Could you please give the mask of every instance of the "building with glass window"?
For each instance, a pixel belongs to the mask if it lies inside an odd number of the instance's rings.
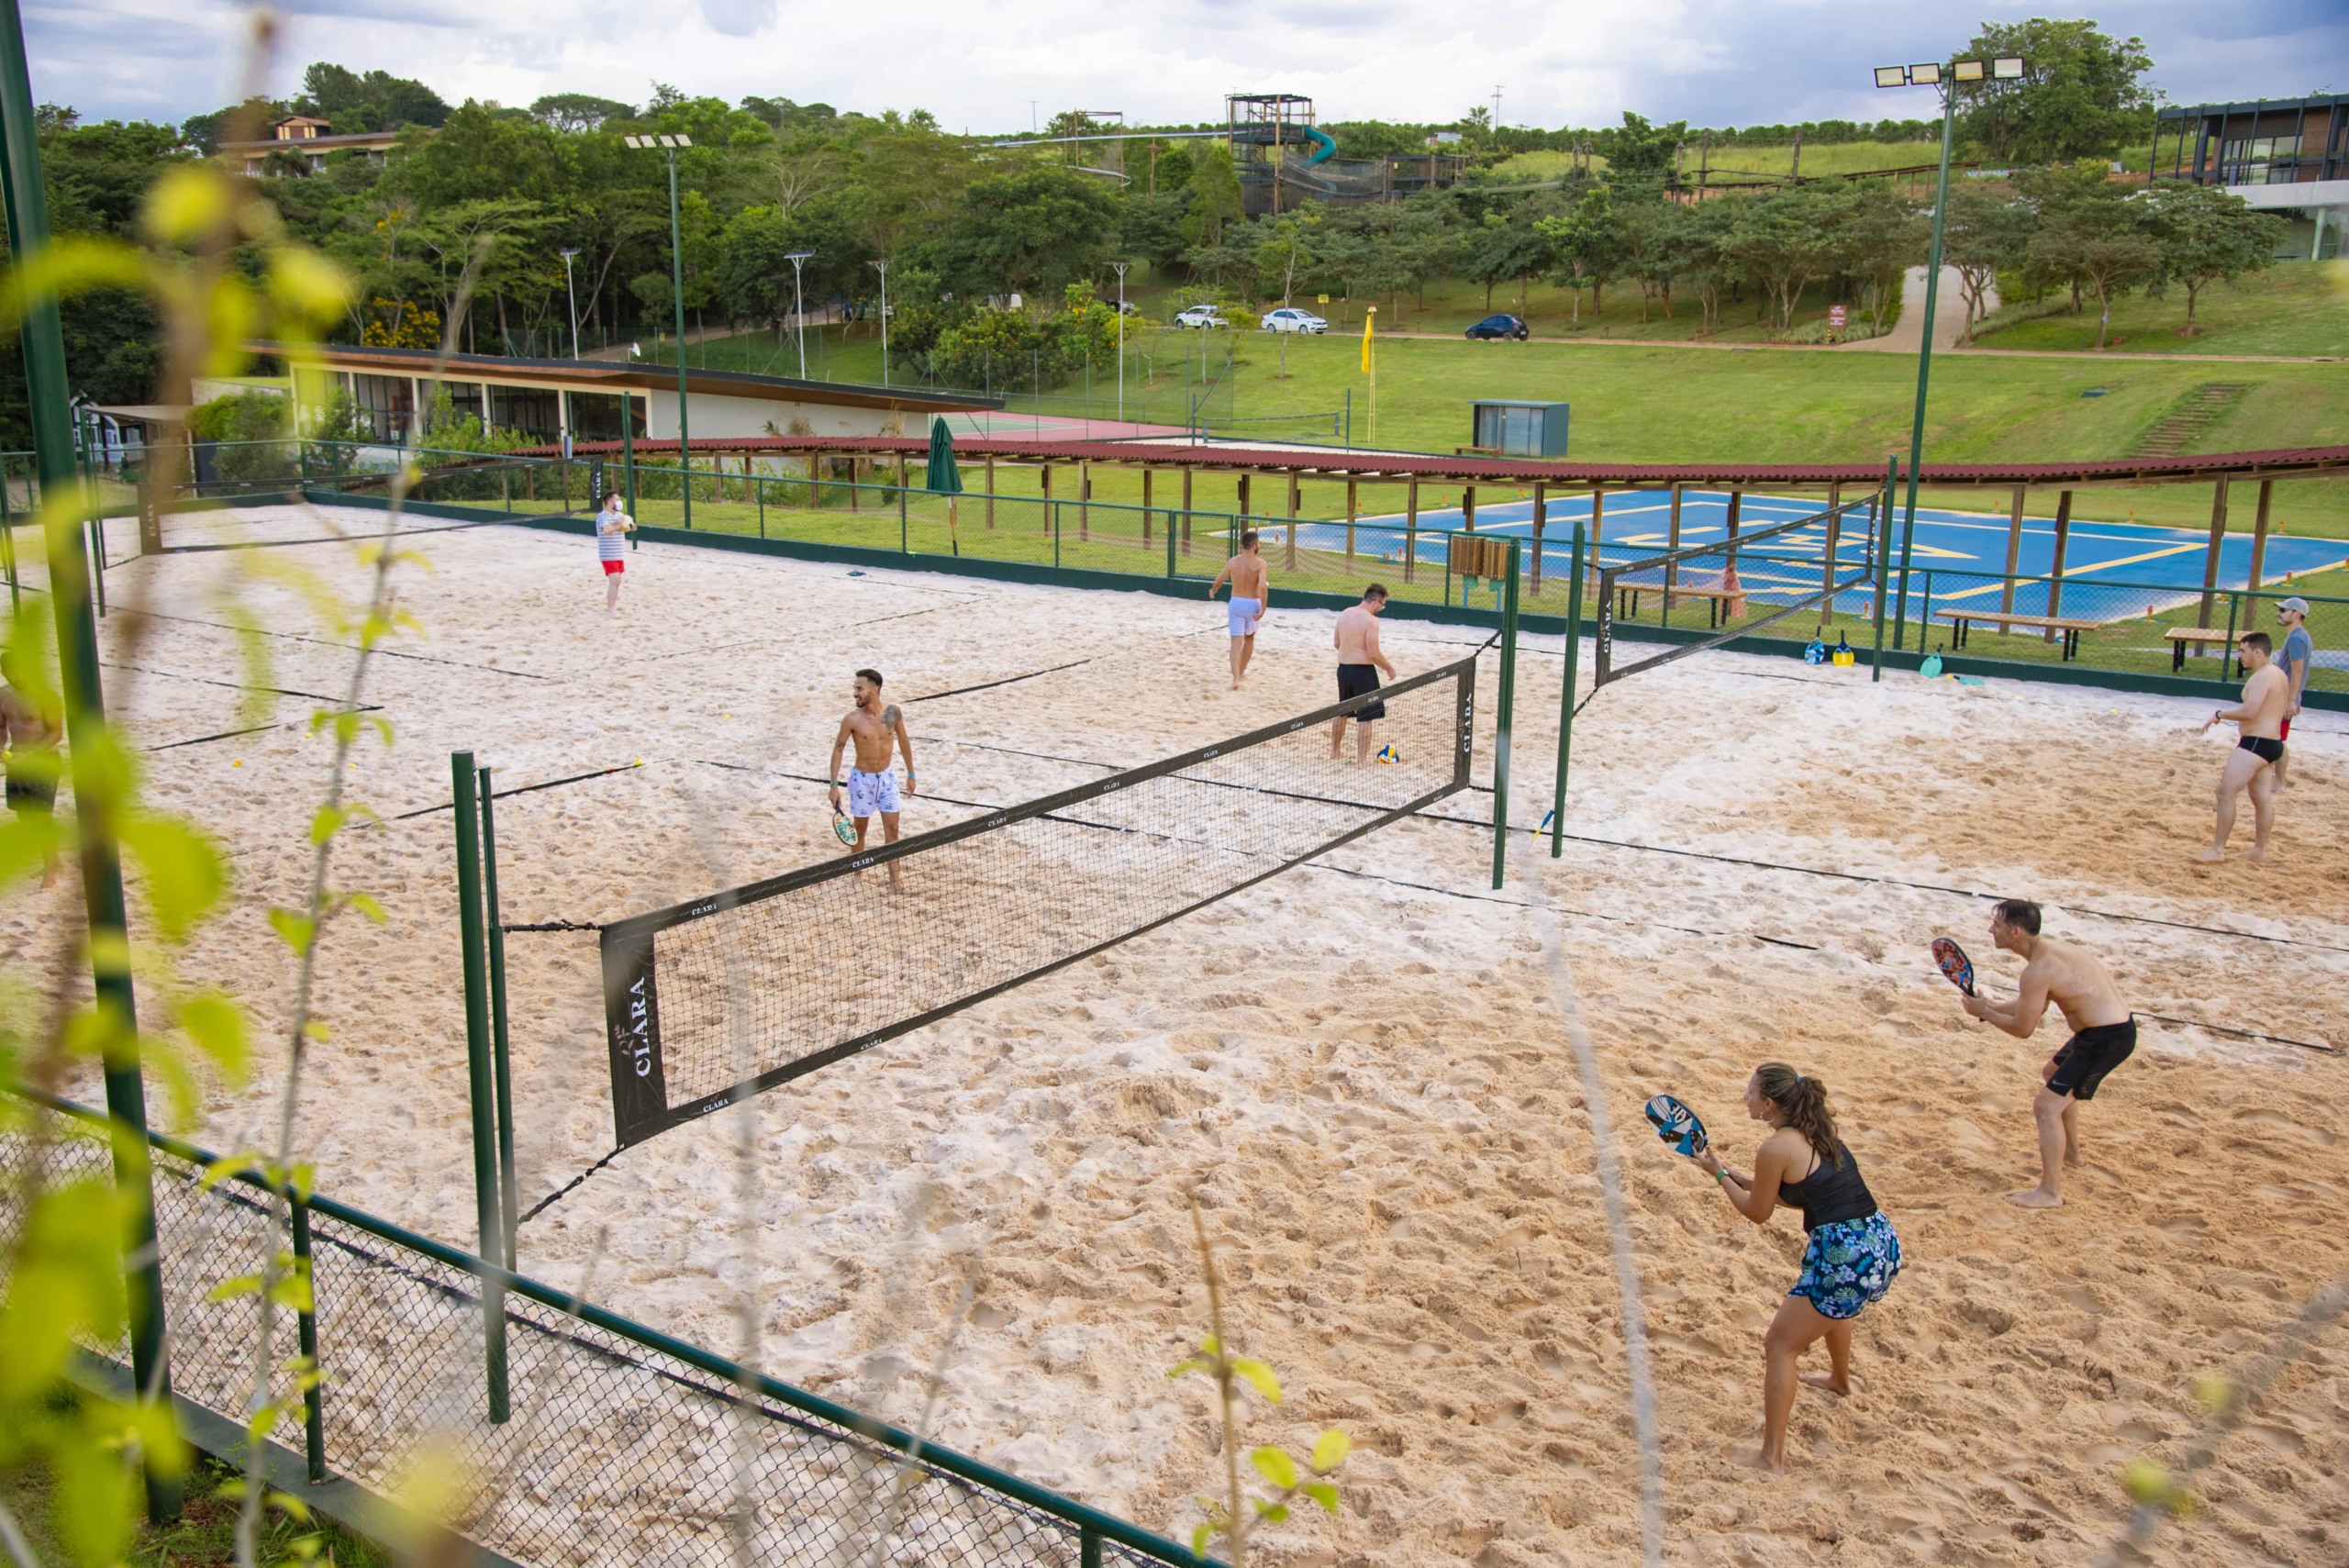
[[[2349,93],[2289,99],[2165,107],[2157,111],[2148,185],[2168,180],[2227,187],[2254,207],[2276,213],[2292,224],[2290,237],[2277,259],[2330,259],[2342,255],[2343,225],[2349,225]]]

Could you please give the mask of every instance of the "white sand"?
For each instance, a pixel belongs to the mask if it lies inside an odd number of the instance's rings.
[[[1620,1562],[1636,1551],[1635,1470],[1617,1299],[1583,1106],[1521,885],[1490,892],[1488,833],[1411,821],[1120,949],[758,1099],[758,1225],[743,1238],[730,1112],[625,1153],[522,1230],[524,1271],[568,1286],[608,1227],[597,1295],[617,1310],[730,1351],[734,1291],[754,1277],[772,1373],[896,1419],[910,1419],[967,1269],[980,1271],[973,1321],[947,1371],[937,1440],[1182,1536],[1217,1473],[1204,1386],[1163,1378],[1206,1323],[1184,1194],[1196,1189],[1226,1251],[1237,1338],[1282,1371],[1291,1398],[1248,1432],[1300,1445],[1330,1421],[1354,1433],[1343,1517],[1283,1531],[1291,1561],[1380,1564]],[[2036,1175],[2028,1107],[2054,1027],[2029,1045],[1965,1021],[1924,951],[1944,931],[2010,981],[1981,934],[1987,905],[1948,894],[1587,843],[1546,866],[1607,1077],[1658,1359],[1669,1559],[1698,1563],[2083,1562],[2124,1524],[2121,1461],[2181,1455],[2199,1418],[2192,1380],[2240,1368],[2343,1261],[2341,1061],[2159,1024],[2087,1114],[2091,1162],[2064,1212],[2025,1215],[1997,1199]],[[608,623],[587,542],[503,527],[419,538],[436,571],[404,573],[403,604],[429,628],[370,682],[399,743],[361,751],[354,784],[386,817],[448,800],[448,752],[472,747],[507,787],[638,762],[643,767],[499,804],[506,917],[602,921],[833,853],[819,789],[772,776],[820,773],[852,669],[875,662],[904,696],[1085,663],[909,709],[926,787],[975,801],[1021,800],[1100,771],[985,747],[1130,765],[1328,701],[1327,615],[1274,609],[1249,691],[1226,692],[1219,607],[652,547],[630,554],[623,619]],[[2035,684],[1959,685],[1712,652],[1608,690],[1578,721],[1572,829],[1604,839],[2050,900],[2054,932],[2094,944],[2143,1008],[2349,1047],[2349,899],[2348,722],[2310,714],[2270,864],[2188,868],[2225,740],[2191,734],[2209,705]],[[332,931],[302,1123],[326,1192],[460,1243],[473,1233],[450,817],[441,811],[351,837],[338,878],[383,898],[392,924]],[[1691,1100],[1742,1163],[1755,1141],[1736,1098],[1752,1065],[1774,1057],[1824,1078],[1910,1262],[1857,1333],[1858,1396],[1798,1405],[1793,1476],[1767,1481],[1735,1462],[1758,1428],[1760,1337],[1801,1248],[1793,1216],[1756,1232],[1647,1134],[1639,1104],[1662,1088]],[[290,969],[262,912],[297,893],[325,748],[295,727],[152,753],[155,794],[216,828],[237,862],[234,911],[199,940],[187,969],[282,1017]],[[2199,1522],[2164,1532],[2162,1559],[2337,1563],[2349,1518],[2337,1331],[2221,1453]],[[109,698],[150,746],[306,714],[299,696],[240,717],[236,647],[212,596],[250,558],[220,552],[129,563],[109,576],[117,608],[142,595],[157,618],[107,621]],[[606,1154],[612,1140],[592,933],[511,938],[522,1190],[535,1201]],[[340,693],[351,657],[283,587],[244,583],[269,627],[270,685]],[[1514,820],[1530,825],[1547,804],[1560,662],[1538,639],[1520,674]],[[254,1087],[211,1095],[191,1136],[219,1148],[257,1135],[274,1091],[266,1065]],[[1387,646],[1407,673],[1454,657],[1480,634],[1391,619]],[[60,906],[27,893],[0,906],[0,943],[39,952]],[[2091,917],[2087,909],[2291,936],[2291,947]],[[272,552],[356,591],[347,551],[311,545]],[[317,517],[255,511],[245,521],[279,538],[315,538]],[[1490,780],[1489,661],[1477,776]],[[913,828],[954,815],[917,800]],[[1481,792],[1438,809],[1482,816]]]

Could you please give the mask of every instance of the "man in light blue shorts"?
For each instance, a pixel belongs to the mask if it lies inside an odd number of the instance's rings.
[[[1210,585],[1209,599],[1229,582],[1230,592],[1228,607],[1231,689],[1240,690],[1246,667],[1252,657],[1255,632],[1269,603],[1269,566],[1258,552],[1259,534],[1252,528],[1241,536],[1241,551],[1230,559]]]
[[[916,793],[910,743],[900,707],[883,703],[883,675],[870,667],[857,671],[852,690],[855,706],[839,726],[827,773],[832,810],[841,812],[844,788],[856,838],[851,852],[861,852],[866,848],[868,825],[874,814],[881,817],[886,842],[896,843],[900,836],[899,783],[892,768],[894,754],[901,750],[907,764],[903,793]],[[845,750],[853,742],[855,762],[847,773],[844,787],[840,770]],[[901,886],[900,866],[894,860],[889,866],[892,888]]]

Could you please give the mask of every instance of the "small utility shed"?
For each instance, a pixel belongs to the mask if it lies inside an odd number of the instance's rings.
[[[1500,455],[1564,459],[1568,455],[1569,404],[1506,399],[1473,400],[1472,445],[1475,450]]]

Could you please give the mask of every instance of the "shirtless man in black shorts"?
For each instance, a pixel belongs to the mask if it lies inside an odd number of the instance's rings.
[[[2009,1195],[2009,1201],[2031,1209],[2061,1206],[2063,1168],[2084,1163],[2076,1113],[2080,1104],[2093,1097],[2105,1076],[2133,1051],[2137,1034],[2133,1018],[2104,965],[2085,949],[2041,936],[2042,912],[2036,903],[2007,898],[1994,907],[1989,929],[1994,944],[2026,960],[2016,999],[2007,1004],[1976,995],[1961,997],[1964,1011],[2020,1039],[2030,1040],[2052,1000],[2074,1032],[2042,1071],[2044,1085],[2033,1102],[2043,1174],[2039,1186]]]
[[[0,683],[0,747],[6,751],[6,805],[22,819],[39,819],[45,826],[52,817],[61,762],[56,749],[63,729],[57,716],[48,713],[12,683]],[[59,860],[53,836],[44,852],[43,889],[55,886],[59,874]]]

